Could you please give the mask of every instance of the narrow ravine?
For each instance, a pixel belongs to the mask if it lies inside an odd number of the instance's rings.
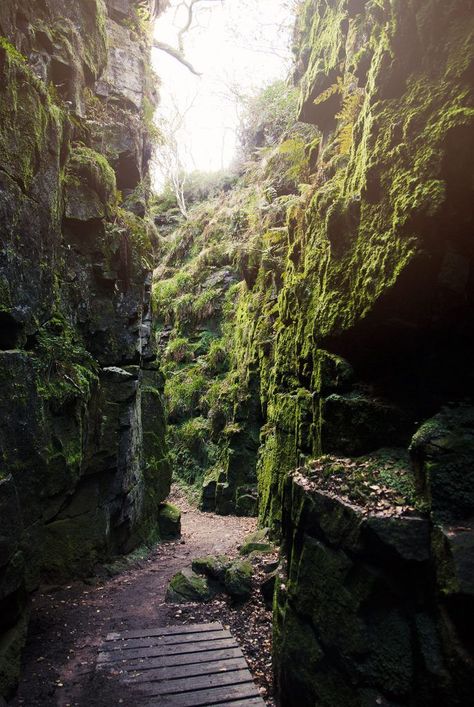
[[[259,702],[242,659],[243,652],[267,706],[294,707],[472,707],[474,690],[474,208],[474,0],[0,0],[0,707],[137,707],[141,680],[141,698],[163,701],[240,704],[241,698]],[[266,83],[257,80],[268,49],[272,55],[284,25],[288,43]],[[173,62],[176,116],[167,114],[166,61]],[[235,137],[235,154],[228,162],[214,120]],[[209,84],[226,109],[210,99],[198,120],[199,88]],[[110,637],[102,652],[104,667],[94,668],[107,634],[128,630],[139,635]],[[202,165],[190,151],[194,144],[206,155]],[[207,172],[220,153],[218,172]]]
[[[267,685],[271,674],[270,662],[271,611],[265,610],[257,586],[250,601],[240,607],[233,607],[221,597],[203,605],[189,604],[177,606],[165,602],[166,588],[171,576],[197,557],[212,554],[234,555],[245,536],[256,529],[256,519],[202,513],[191,505],[176,489],[170,498],[182,509],[182,538],[157,545],[145,559],[139,560],[128,569],[113,577],[99,571],[99,576],[86,582],[75,582],[63,587],[44,587],[34,596],[29,636],[25,652],[21,681],[16,699],[12,704],[30,707],[82,707],[86,705],[133,705],[133,697],[123,695],[123,685],[95,674],[94,669],[98,646],[108,632],[145,627],[219,620],[228,625],[243,647],[254,673],[260,677],[260,685]]]

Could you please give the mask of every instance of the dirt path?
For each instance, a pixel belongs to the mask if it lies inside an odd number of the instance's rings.
[[[80,581],[61,588],[45,588],[34,596],[28,643],[24,656],[23,677],[16,697],[12,703],[16,707],[114,707],[118,705],[134,706],[133,696],[127,696],[114,680],[93,672],[98,647],[108,632],[141,627],[219,620],[230,627],[237,639],[241,638],[242,646],[261,685],[264,696],[269,683],[269,661],[271,614],[265,610],[257,591],[243,608],[234,608],[225,600],[217,598],[208,605],[170,605],[163,602],[169,578],[196,557],[208,554],[235,554],[244,537],[256,528],[256,520],[247,518],[225,517],[200,512],[188,504],[181,495],[172,499],[182,509],[182,539],[156,546],[148,557],[116,577],[100,579],[88,585]]]

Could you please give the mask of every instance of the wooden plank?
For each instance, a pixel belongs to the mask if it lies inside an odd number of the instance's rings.
[[[181,665],[169,667],[162,667],[148,670],[138,669],[127,676],[124,680],[125,683],[147,682],[189,677],[227,672],[240,669],[247,669],[248,666],[244,657],[240,657],[227,660],[215,660],[210,662],[187,665]]]
[[[248,707],[254,705],[261,706],[265,707],[266,703],[264,701],[261,697],[255,697],[253,698],[245,698],[244,700],[240,700],[228,702],[223,702],[217,703],[212,707]]]
[[[218,631],[212,631],[193,634],[164,636],[141,638],[137,638],[112,641],[105,646],[107,651],[126,650],[144,647],[151,647],[161,645],[178,645],[183,643],[187,643],[191,640],[194,642],[207,641],[226,638],[232,638],[231,633],[227,630],[222,629]]]
[[[245,683],[245,684],[212,688],[211,689],[172,695],[160,696],[159,703],[155,700],[146,700],[145,704],[151,707],[185,707],[212,707],[223,703],[231,707],[239,700],[242,704],[247,699],[255,699],[257,696],[257,690],[254,682]]]
[[[134,690],[134,704],[165,707],[239,707],[264,706],[241,650],[232,636],[220,623],[212,623],[109,633],[98,657],[97,669],[110,672],[110,677],[114,676],[129,690]]]
[[[120,665],[121,670],[127,672],[137,671],[137,669],[144,670],[167,667],[203,664],[213,661],[219,660],[223,661],[242,657],[242,651],[236,646],[231,648],[205,651],[197,652],[197,653],[160,656],[155,658],[146,658],[127,661]],[[105,668],[112,666],[116,669],[117,663],[104,663],[98,667]]]
[[[223,626],[217,621],[212,623],[208,623],[188,625],[152,628],[145,628],[138,630],[125,630],[118,632],[114,632],[107,634],[105,641],[112,641],[125,638],[137,638],[178,634],[184,634],[201,633],[207,631],[223,630]]]
[[[193,693],[214,688],[225,686],[233,686],[251,682],[254,688],[255,687],[250,674],[248,668],[225,673],[185,678],[180,678],[162,682],[147,682],[138,684],[139,692],[150,696],[165,697],[176,694]]]
[[[125,652],[120,651],[100,652],[98,658],[98,663],[122,662],[134,658],[148,658],[169,655],[173,655],[208,651],[235,647],[235,642],[233,638],[225,638],[221,640],[213,640],[206,642],[192,642],[175,645],[167,645],[145,648],[132,649]]]

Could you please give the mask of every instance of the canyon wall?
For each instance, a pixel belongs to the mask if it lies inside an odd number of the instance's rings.
[[[275,597],[274,670],[281,705],[469,705],[472,693],[474,461],[473,353],[474,333],[473,217],[474,79],[474,8],[471,0],[309,0],[301,4],[295,32],[295,82],[299,95],[299,116],[314,132],[287,123],[277,114],[285,95],[269,88],[257,107],[252,140],[255,151],[232,190],[193,210],[170,247],[164,281],[156,284],[156,302],[170,307],[163,354],[171,362],[170,397],[182,374],[181,407],[173,442],[182,459],[206,466],[202,504],[221,513],[253,511],[257,486],[260,521],[283,539],[284,562]],[[213,317],[224,366],[216,369],[216,349],[201,347],[199,336]],[[215,299],[199,320],[198,297],[203,305],[211,284],[216,287]]]
[[[286,563],[275,599],[275,674],[282,705],[468,705],[472,697],[472,618],[474,607],[473,542],[474,495],[473,458],[474,423],[472,361],[474,328],[473,217],[473,148],[474,10],[472,2],[423,0],[414,2],[336,0],[332,2],[307,2],[302,9],[296,35],[296,78],[301,88],[300,118],[317,125],[321,132],[317,178],[305,201],[288,212],[287,261],[279,294],[270,361],[265,364],[264,406],[266,410],[258,468],[262,520],[283,532]]]
[[[7,696],[15,686],[28,622],[28,596],[41,580],[54,583],[75,576],[88,576],[97,562],[156,537],[159,508],[169,489],[170,473],[165,446],[161,375],[155,362],[150,295],[154,226],[147,214],[149,160],[156,81],[150,69],[147,28],[159,3],[136,3],[131,0],[3,1],[0,6],[0,374],[1,378],[0,469],[0,695]]]

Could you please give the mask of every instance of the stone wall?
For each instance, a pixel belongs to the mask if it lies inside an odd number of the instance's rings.
[[[7,0],[0,5],[0,365],[0,465],[0,695],[7,696],[15,686],[28,620],[28,595],[42,579],[53,582],[90,574],[97,562],[113,554],[125,552],[157,535],[157,509],[169,491],[170,473],[165,446],[161,375],[155,363],[150,296],[151,243],[155,235],[147,214],[150,109],[156,100],[143,12],[137,13],[137,2],[91,0],[25,2]]]

